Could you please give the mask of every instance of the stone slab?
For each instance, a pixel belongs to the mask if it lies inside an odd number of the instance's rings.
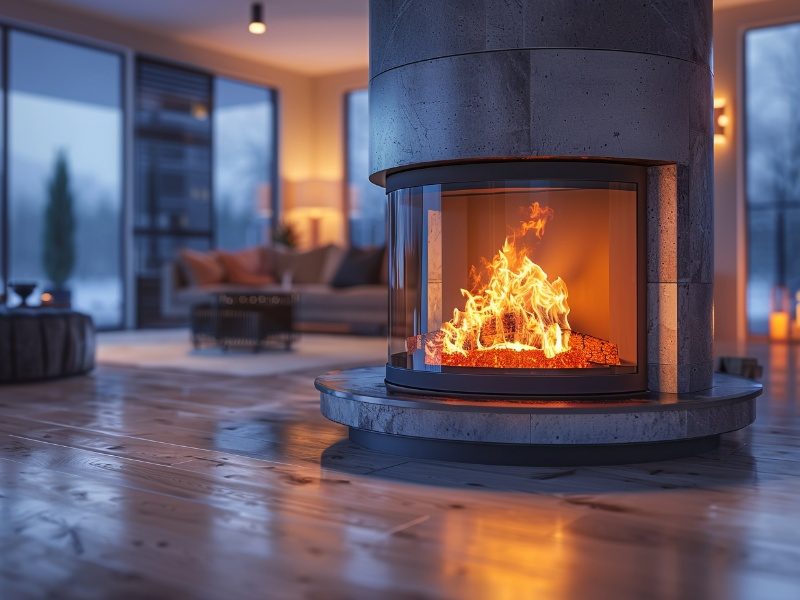
[[[414,438],[483,443],[569,445],[643,443],[680,440],[716,435],[748,426],[755,417],[753,401],[762,391],[761,384],[724,374],[715,374],[712,388],[692,394],[643,393],[624,398],[593,397],[553,399],[508,400],[499,397],[474,399],[391,392],[385,387],[383,367],[371,367],[332,372],[317,378],[315,384],[320,393],[322,414],[331,420],[361,430]]]

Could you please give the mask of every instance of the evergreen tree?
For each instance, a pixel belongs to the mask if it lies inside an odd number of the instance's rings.
[[[75,222],[73,210],[73,199],[69,183],[69,172],[67,159],[64,152],[60,151],[56,157],[53,174],[48,184],[48,192],[49,198],[45,213],[43,237],[44,248],[43,257],[43,267],[45,272],[55,290],[62,290],[72,273],[75,263],[75,242],[74,238]]]

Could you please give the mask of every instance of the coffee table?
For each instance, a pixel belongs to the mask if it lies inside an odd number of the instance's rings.
[[[279,292],[255,292],[243,291],[217,294],[212,301],[195,304],[191,312],[191,331],[193,344],[196,349],[209,345],[218,346],[225,350],[234,347],[247,347],[256,352],[272,344],[281,344],[288,352],[298,337],[294,329],[294,308],[298,300],[297,293]]]

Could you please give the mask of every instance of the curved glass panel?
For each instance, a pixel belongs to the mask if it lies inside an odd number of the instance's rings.
[[[390,192],[390,333],[389,366],[417,371],[463,373],[508,370],[518,373],[584,372],[618,374],[637,373],[639,311],[637,277],[640,259],[637,248],[637,184],[543,179],[424,185]]]

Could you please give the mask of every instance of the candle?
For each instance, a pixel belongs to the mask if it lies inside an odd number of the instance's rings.
[[[788,339],[789,329],[789,313],[786,311],[774,311],[769,316],[769,336],[771,340],[781,341],[785,341]]]

